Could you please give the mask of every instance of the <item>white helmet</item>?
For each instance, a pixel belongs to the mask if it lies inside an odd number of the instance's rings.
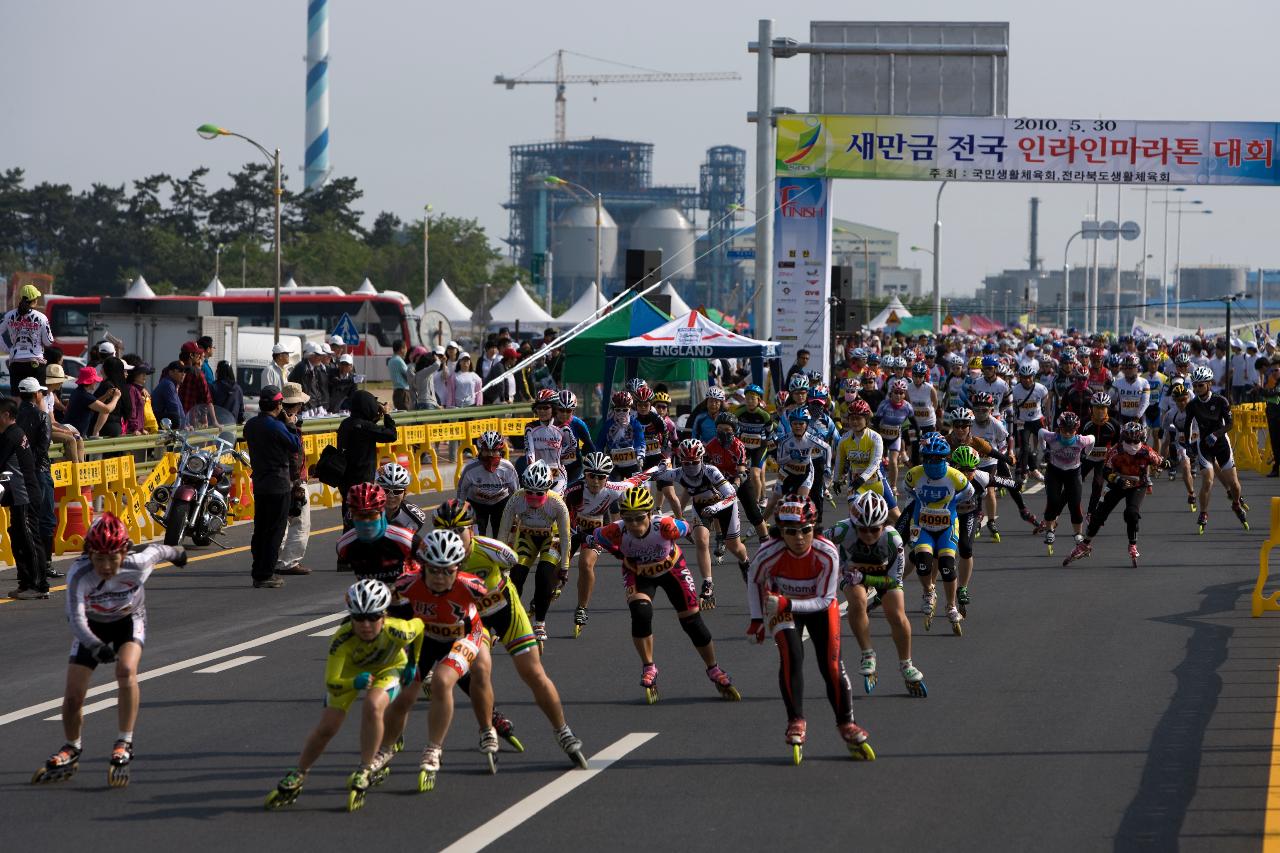
[[[1213,371],[1207,366],[1202,365],[1196,367],[1192,372],[1192,383],[1213,382]]]
[[[583,468],[586,473],[609,475],[613,471],[614,467],[612,459],[606,454],[599,451],[586,454],[583,458]]]
[[[395,462],[387,462],[376,471],[375,483],[385,489],[407,490],[411,483],[411,474],[407,469]]]
[[[550,468],[544,461],[538,460],[527,467],[521,476],[520,481],[522,487],[527,490],[546,492],[551,489],[554,481]]]
[[[454,530],[444,528],[433,530],[424,538],[419,548],[419,555],[428,565],[437,566],[454,566],[462,563],[466,557],[465,550],[462,540]]]
[[[707,400],[718,400],[722,402],[726,401],[726,394],[722,387],[718,386],[709,387],[706,397]]]
[[[788,390],[808,390],[810,386],[809,378],[807,374],[801,372],[793,375],[789,381],[788,386]]]
[[[358,615],[380,614],[386,611],[392,600],[391,592],[388,586],[381,581],[369,578],[365,578],[356,582],[349,587],[346,594],[346,601],[349,614]]]
[[[861,527],[875,527],[882,526],[887,522],[889,509],[886,501],[880,494],[869,491],[856,494],[850,501],[850,516],[856,526]]]

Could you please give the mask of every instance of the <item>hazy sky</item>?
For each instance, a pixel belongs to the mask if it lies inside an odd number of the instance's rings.
[[[754,127],[744,120],[755,99],[755,57],[745,52],[761,17],[775,17],[775,34],[808,40],[808,21],[875,18],[874,3],[651,0],[643,5],[555,1],[451,3],[331,0],[330,151],[335,174],[358,177],[368,218],[381,209],[413,219],[429,201],[438,212],[478,218],[496,239],[507,232],[508,145],[550,139],[553,134],[552,86],[526,86],[510,91],[491,83],[495,73],[516,74],[559,47],[667,71],[739,71],[739,82],[569,87],[568,134],[652,141],[656,182],[694,184],[707,147],[729,143],[749,150],[748,195],[754,190]],[[78,191],[93,181],[117,183],[159,171],[181,174],[206,164],[216,187],[254,152],[237,140],[202,141],[193,127],[214,121],[282,149],[292,186],[300,188],[304,130],[305,0],[115,0],[0,1],[0,52],[7,72],[0,90],[0,167],[23,167],[32,181],[70,182]],[[1279,121],[1272,66],[1280,7],[1274,0],[1223,0],[1209,8],[1184,0],[1150,3],[1083,0],[1068,5],[1028,2],[904,0],[879,17],[896,20],[978,20],[1010,22],[1010,115],[1134,119]],[[1062,263],[1062,245],[1092,202],[1092,189],[961,184],[949,186],[943,200],[943,291],[970,292],[986,272],[1026,265],[1028,197],[1041,196],[1041,256],[1054,268]],[[1280,268],[1280,189],[1242,188],[1194,191],[1215,214],[1183,219],[1183,263],[1228,263]],[[908,182],[842,182],[836,192],[836,215],[901,232],[902,264],[926,267],[927,257],[906,252],[911,243],[930,245],[935,186]],[[777,103],[807,110],[807,58],[780,62]],[[1161,208],[1150,207],[1150,273],[1158,274],[1163,234]],[[1123,216],[1142,221],[1141,192],[1125,192]],[[574,57],[566,61],[569,73],[620,70]],[[1125,267],[1137,264],[1141,241],[1126,245]],[[1115,189],[1104,189],[1104,216],[1114,215]]]

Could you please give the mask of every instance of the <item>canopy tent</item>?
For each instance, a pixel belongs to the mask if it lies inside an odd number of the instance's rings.
[[[626,362],[626,375],[628,379],[638,375],[641,359],[677,360],[719,358],[751,358],[753,382],[763,385],[765,360],[777,360],[779,347],[775,342],[755,340],[728,330],[718,325],[699,312],[690,312],[646,333],[606,346],[604,381],[606,396],[613,381],[617,360],[622,357]]]
[[[430,293],[422,307],[420,314],[425,314],[426,311],[435,311],[441,314],[452,324],[469,324],[472,320],[472,310],[465,305],[455,294],[443,278],[438,283],[434,291]]]
[[[216,275],[199,295],[210,296],[224,296],[226,293],[226,287]]]
[[[501,300],[489,309],[488,326],[514,326],[519,322],[524,329],[534,327],[543,327],[556,324],[554,319],[534,301],[525,290],[519,281],[515,281],[511,288]]]
[[[365,277],[360,286],[352,292],[356,294],[377,294],[376,288],[368,277]]]
[[[566,383],[581,383],[593,385],[599,380],[599,366],[604,359],[606,345],[653,330],[672,319],[642,297],[621,309],[610,311],[605,317],[564,344],[565,358],[562,381]],[[687,368],[682,375],[675,365],[655,365],[652,372],[645,371],[646,377],[652,376],[656,381],[676,381],[689,378]]]
[[[890,315],[895,313],[899,319],[913,317],[898,297],[894,296],[881,312],[867,324],[867,328],[878,329],[882,328],[888,324]]]
[[[669,281],[657,291],[658,295],[666,296],[670,298],[670,315],[673,317],[679,317],[683,316],[693,309],[682,299],[672,283]]]
[[[983,315],[977,314],[971,314],[960,317],[960,325],[967,328],[971,334],[983,335],[1001,330],[1006,327],[1002,324]]]
[[[604,296],[597,285],[593,282],[573,304],[573,305],[556,319],[557,324],[567,326],[575,325],[589,319],[595,315],[597,308],[605,306],[610,300]]]

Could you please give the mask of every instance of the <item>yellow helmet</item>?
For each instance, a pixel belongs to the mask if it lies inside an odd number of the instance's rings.
[[[975,356],[969,360],[968,369],[973,370],[980,370],[982,367],[982,358],[979,356]]]
[[[671,403],[671,395],[665,391],[659,391],[654,395],[653,402],[655,404],[665,404],[669,406]]]
[[[624,512],[652,512],[655,507],[655,501],[649,490],[641,486],[633,486],[624,493],[620,502],[620,509]]]
[[[20,300],[31,301],[37,301],[41,298],[41,294],[38,288],[31,284],[27,284],[22,287],[19,292]]]

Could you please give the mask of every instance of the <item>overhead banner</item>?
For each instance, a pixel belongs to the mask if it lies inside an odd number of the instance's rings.
[[[822,178],[778,178],[775,189],[773,304],[773,339],[778,342],[783,369],[789,369],[799,349],[807,349],[811,355],[807,369],[829,376],[828,345],[830,334],[830,313],[827,302],[830,292],[832,213],[830,181]]]
[[[1175,185],[1280,185],[1280,162],[1275,158],[1280,141],[1280,124],[1251,122],[1182,122],[1033,118],[874,116],[796,114],[777,117],[777,176],[802,177],[988,182],[1077,183],[1118,183]]]

